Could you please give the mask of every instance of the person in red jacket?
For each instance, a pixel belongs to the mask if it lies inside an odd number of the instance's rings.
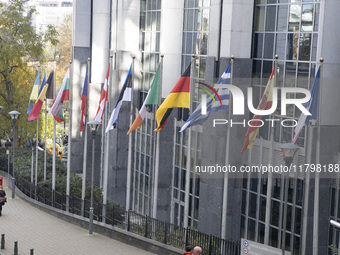
[[[191,252],[191,248],[188,246],[186,246],[185,249],[185,253],[182,254],[185,255],[191,255],[194,253]]]
[[[0,217],[2,214],[2,206],[5,204],[5,200],[2,200],[6,197],[6,193],[3,189],[1,185],[0,187],[0,199],[1,197],[0,202]]]

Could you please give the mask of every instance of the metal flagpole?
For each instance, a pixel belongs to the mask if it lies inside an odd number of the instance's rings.
[[[35,186],[37,186],[37,182],[38,168],[38,142],[39,138],[38,140],[39,134],[39,115],[37,119],[37,124],[36,139],[35,145],[36,149],[36,162],[35,177]],[[39,72],[40,70],[40,64],[39,66]],[[40,82],[40,76],[39,78],[39,84]],[[35,194],[36,196],[36,193]]]
[[[130,210],[130,206],[131,180],[131,174],[132,168],[131,164],[132,160],[132,133],[129,134],[128,154],[128,159],[127,174],[127,178],[126,197],[126,211],[128,211]],[[130,115],[130,121],[129,125],[131,128],[133,121],[133,95],[134,89],[133,91],[134,85],[134,68],[135,56],[133,56],[132,59],[133,59],[132,64],[132,75],[131,79],[132,81],[131,92],[131,96]]]
[[[301,245],[301,255],[305,255],[306,253],[306,246],[307,234],[308,214],[309,195],[310,187],[310,171],[307,171],[306,174],[304,197],[304,203],[302,231],[301,238],[302,238]],[[306,164],[311,164],[312,147],[313,133],[313,127],[309,124],[307,128],[306,126],[306,130],[307,136],[306,134],[307,139]]]
[[[102,213],[103,217],[102,220],[105,224],[106,220],[107,197],[108,185],[108,167],[109,147],[109,136],[110,132],[107,132],[105,137],[105,146],[104,157],[104,161],[103,168],[104,166],[103,175],[103,204]],[[108,92],[108,99],[109,99],[106,103],[105,112],[104,110],[103,120],[104,118],[108,119],[109,112],[111,111],[110,108],[111,91],[110,87],[111,81],[110,83],[111,75],[111,67],[110,70],[109,79],[108,83],[109,83],[107,94]],[[110,55],[110,66],[112,65],[113,67],[112,59],[113,61],[113,55]],[[102,130],[104,130],[106,126],[107,125],[102,125]]]
[[[72,140],[72,119],[73,113],[72,115],[73,97],[73,71],[73,66],[71,61],[70,64],[70,71],[69,90],[69,96],[70,94],[69,101],[69,122],[68,141],[67,168],[67,172],[66,191],[66,210],[68,213],[69,209],[69,202],[70,186],[70,182],[71,162],[71,158],[72,150],[71,146]]]
[[[186,173],[185,194],[185,198],[184,203],[185,201],[184,210],[184,220],[183,227],[186,228],[188,227],[189,215],[189,203],[190,199],[189,195],[190,189],[190,185],[191,165],[191,145],[192,135],[191,128],[189,128],[188,131],[188,141],[187,148],[188,148],[187,152]],[[192,103],[194,95],[194,84],[195,60],[195,56],[193,53],[192,57],[191,66],[190,79],[190,83],[189,104],[189,112],[192,112]]]
[[[272,174],[269,170],[268,174],[267,191],[266,195],[267,199],[266,207],[265,224],[265,231],[264,244],[269,245],[269,237],[270,221],[271,207],[272,187]],[[269,159],[269,166],[273,166],[273,162],[274,142],[274,127],[272,123],[270,130],[270,138]],[[278,56],[277,54],[273,57],[275,58],[274,65],[274,85],[276,88],[277,76],[277,66]]]
[[[318,245],[319,223],[319,200],[320,178],[320,174],[316,170],[315,177],[314,199],[314,200],[313,231],[313,255],[318,255]],[[323,58],[320,58],[320,67],[319,88],[318,101],[317,114],[316,129],[317,133],[316,142],[316,156],[315,165],[320,164],[320,137],[321,133],[320,116],[321,94],[321,79],[323,71],[322,69],[324,60]]]
[[[154,179],[154,183],[153,202],[153,211],[152,216],[155,220],[157,217],[157,208],[158,200],[157,202],[158,194],[158,190],[159,170],[159,154],[160,136],[160,132],[156,132],[156,145],[155,160]],[[163,65],[163,61],[164,55],[161,55],[161,64],[160,75],[159,94],[159,100],[158,105],[162,104],[161,103],[162,97],[162,81]]]
[[[223,199],[222,216],[221,237],[222,239],[226,239],[227,218],[228,195],[228,175],[227,171],[224,175]],[[225,162],[225,166],[229,167],[230,147],[230,126],[232,110],[232,94],[229,90],[229,96],[228,117],[228,123],[226,137],[226,147]],[[234,57],[232,54],[231,59],[231,63],[230,80],[230,84],[233,85],[233,71],[234,61]]]
[[[85,214],[85,203],[86,185],[86,177],[87,159],[87,128],[86,124],[87,120],[87,114],[88,110],[87,103],[87,99],[86,102],[86,106],[85,121],[83,133],[84,146],[83,159],[83,165],[82,184],[82,206],[81,210],[82,212],[82,216],[86,215]],[[91,59],[89,58],[88,57],[87,65],[88,71],[87,76],[88,80],[88,84],[90,83],[89,79],[90,67],[90,63]]]
[[[53,118],[53,152],[52,171],[52,203],[54,204],[55,185],[56,173],[56,121],[54,117]],[[56,61],[54,61],[54,76],[53,78],[54,82],[53,95],[54,100],[56,96]]]
[[[46,136],[47,130],[47,97],[45,100],[45,125],[44,140],[45,141],[44,148],[44,182],[46,179],[46,156],[47,158],[46,150],[47,140],[46,142],[47,134]]]
[[[34,148],[33,144],[31,144],[32,152],[31,168],[31,183],[33,183],[34,179],[33,172],[34,174]]]
[[[101,130],[101,151],[100,168],[100,179],[99,183],[100,189],[103,189],[103,172],[104,158],[105,138],[105,128],[103,127],[106,127],[105,114],[105,110],[104,108],[104,113],[102,117]],[[105,87],[105,83],[104,81],[104,85]],[[107,102],[103,103],[106,104],[106,103]]]

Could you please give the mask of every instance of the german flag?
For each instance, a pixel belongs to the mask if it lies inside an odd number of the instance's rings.
[[[158,127],[154,131],[160,131],[165,125],[169,116],[174,108],[189,108],[190,79],[190,75],[191,63],[186,70],[168,96],[160,106],[156,113],[156,118]]]

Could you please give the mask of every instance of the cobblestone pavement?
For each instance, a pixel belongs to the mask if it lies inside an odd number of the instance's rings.
[[[153,253],[147,252],[96,233],[90,236],[87,230],[66,222],[40,210],[32,206],[17,196],[14,200],[11,197],[11,191],[5,179],[4,188],[7,194],[7,203],[3,207],[3,214],[0,218],[0,234],[5,234],[5,249],[0,249],[0,255],[10,255],[14,254],[14,241],[18,241],[18,255],[30,254],[30,249],[34,249],[34,255],[83,255],[81,254],[102,255],[138,254],[145,255],[152,255]]]

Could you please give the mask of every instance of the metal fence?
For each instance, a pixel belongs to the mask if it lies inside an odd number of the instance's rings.
[[[192,247],[197,246],[202,246],[203,254],[216,255],[240,255],[240,242],[225,240],[215,236],[202,233],[196,230],[189,228],[185,228],[149,217],[149,216],[139,214],[132,211],[124,212],[118,209],[113,205],[106,205],[106,210],[105,223],[118,227],[156,241],[181,249],[188,245]],[[67,210],[66,199],[66,194],[52,191],[43,187],[37,186],[23,178],[19,177],[16,181],[16,186],[27,196],[47,205],[66,211]],[[79,198],[70,195],[68,210],[71,213],[89,218],[90,205],[90,201],[86,199],[83,201]],[[94,220],[100,222],[104,220],[103,211],[103,204],[99,203],[93,203],[94,213]]]

